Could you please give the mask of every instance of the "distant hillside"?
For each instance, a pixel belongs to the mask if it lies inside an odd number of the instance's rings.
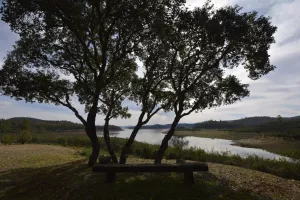
[[[21,129],[25,119],[28,122],[31,129],[38,132],[47,131],[75,131],[84,130],[84,126],[81,124],[68,121],[61,121],[43,120],[34,118],[16,117],[5,120],[4,119],[0,120],[0,132],[13,132],[17,131]],[[108,129],[116,131],[122,130],[119,126],[110,125]],[[104,126],[96,126],[98,130],[102,130]]]
[[[141,128],[142,129],[169,129],[171,126],[171,124],[155,124],[153,125],[146,125]],[[195,125],[195,123],[179,123],[177,127],[177,128],[192,129]],[[127,126],[126,128],[132,129],[135,127],[133,126]]]
[[[256,127],[254,127],[254,130],[258,131],[267,132],[273,132],[275,131],[280,132],[285,134],[288,133],[292,133],[300,136],[300,117],[293,117],[293,118],[286,119],[288,118],[283,118],[283,120],[279,121],[267,122],[269,123],[262,124]]]
[[[255,130],[270,131],[278,130],[278,127],[281,126],[285,125],[289,130],[293,128],[294,129],[300,126],[300,116],[293,117],[287,118],[282,118],[280,121],[278,118],[272,117],[263,116],[261,117],[249,117],[241,119],[236,120],[224,121],[216,121],[212,120],[199,123],[198,123],[193,127],[196,129],[223,129],[244,128],[251,128],[251,130]]]
[[[241,119],[229,121],[226,122],[240,126],[255,126],[266,123],[273,122],[278,120],[277,118],[265,116],[260,116],[262,117],[249,117]]]
[[[224,121],[220,120],[220,121],[211,120],[198,123],[179,123],[177,127],[177,129],[231,129],[248,128],[246,129],[253,128],[250,130],[256,130],[260,128],[260,127],[266,129],[276,129],[268,126],[274,126],[276,127],[279,122],[277,118],[278,117],[258,116],[256,117],[249,117],[241,119],[235,120],[228,120]],[[297,125],[298,121],[300,121],[300,116],[296,116],[294,117],[286,118],[282,118],[282,122],[283,122],[290,125],[285,125],[290,128],[294,127],[295,128],[299,126]],[[167,129],[171,127],[171,124],[155,124],[153,125],[146,125],[141,128],[143,129]],[[124,128],[129,128],[133,130],[134,126],[128,126]],[[300,122],[299,124],[300,127]]]

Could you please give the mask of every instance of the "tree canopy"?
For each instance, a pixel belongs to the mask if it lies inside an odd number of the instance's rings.
[[[78,119],[85,125],[87,134],[92,141],[93,151],[89,163],[90,167],[96,161],[100,148],[96,133],[95,121],[98,111],[99,97],[104,89],[113,79],[117,79],[134,61],[134,53],[139,47],[140,42],[150,34],[159,24],[159,19],[164,19],[170,9],[183,3],[182,0],[167,1],[163,0],[156,1],[76,0],[51,0],[47,1],[37,0],[28,1],[18,0],[4,0],[1,8],[2,20],[8,23],[15,33],[19,34],[20,38],[14,46],[14,50],[8,53],[3,68],[0,72],[2,93],[20,100],[24,99],[28,102],[35,102],[52,103],[64,106],[72,110]],[[84,105],[88,114],[86,120],[71,103],[74,96],[78,98],[79,102]]]
[[[242,13],[240,7],[224,7],[216,10],[211,3],[207,2],[202,8],[196,8],[192,10],[182,10],[173,21],[172,30],[168,33],[166,42],[169,44],[168,59],[167,57],[168,64],[170,101],[169,105],[176,115],[169,131],[163,140],[154,163],[160,163],[163,155],[168,146],[168,142],[172,137],[176,127],[181,118],[190,114],[195,111],[200,111],[214,107],[233,103],[249,95],[248,85],[241,82],[235,75],[226,73],[226,69],[231,69],[239,67],[243,67],[248,73],[249,78],[255,80],[275,69],[275,67],[270,64],[268,51],[274,40],[273,35],[277,29],[270,24],[270,19],[262,16],[258,16],[256,12]]]
[[[135,101],[142,109],[136,125],[122,152],[122,162],[126,162],[126,155],[139,129],[144,125],[160,110],[173,111],[175,115],[171,128],[163,140],[155,162],[159,163],[179,121],[184,117],[193,112],[233,103],[249,95],[248,85],[243,83],[227,70],[243,66],[251,79],[255,80],[275,69],[270,63],[268,51],[274,40],[273,35],[276,30],[267,17],[260,16],[255,12],[242,13],[239,6],[215,9],[209,0],[200,8],[189,9],[184,6],[185,0],[151,0],[147,1],[105,0],[33,0],[29,1],[19,0],[4,0],[1,8],[2,20],[9,24],[12,30],[21,36],[7,56],[0,73],[0,92],[16,99],[30,102],[51,103],[69,108],[82,123],[91,142],[93,149],[89,162],[90,167],[96,162],[100,149],[95,122],[97,114],[105,115],[106,146],[110,144],[108,127],[110,118],[129,117],[128,109],[121,104],[125,99]],[[87,115],[86,119],[78,110],[72,102],[76,98],[85,108]],[[140,61],[144,70],[143,76],[139,77],[134,73]]]

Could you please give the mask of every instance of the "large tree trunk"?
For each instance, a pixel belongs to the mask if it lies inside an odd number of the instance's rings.
[[[168,143],[169,141],[172,137],[173,136],[177,125],[180,120],[181,117],[180,116],[176,116],[174,119],[173,123],[172,123],[171,127],[168,132],[163,139],[161,145],[159,149],[156,153],[156,155],[154,163],[157,164],[161,164],[161,160],[162,160],[164,154],[168,147]]]
[[[130,137],[124,146],[122,150],[119,163],[121,164],[125,164],[127,159],[127,155],[133,143],[138,132],[142,126],[142,122],[138,122],[138,123],[133,130],[130,136]]]
[[[114,150],[111,145],[109,133],[109,119],[105,119],[104,132],[104,140],[108,151],[111,157],[113,162],[116,163],[118,163],[118,159],[116,155],[115,154]]]
[[[90,126],[86,128],[86,132],[88,136],[91,141],[92,147],[92,154],[90,156],[88,164],[88,167],[92,167],[95,163],[96,164],[99,154],[100,150],[100,144],[98,138],[96,134],[96,128],[91,126]]]
[[[87,120],[87,124],[85,128],[86,133],[91,141],[92,147],[92,153],[89,159],[88,166],[88,167],[92,167],[95,163],[96,164],[99,154],[100,150],[100,145],[99,140],[97,136],[95,123],[96,117],[96,113],[97,113],[96,109],[91,109],[91,110],[88,115]]]

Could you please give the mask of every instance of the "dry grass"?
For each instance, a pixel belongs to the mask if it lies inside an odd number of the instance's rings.
[[[261,172],[233,166],[225,165],[221,164],[209,163],[209,172],[217,178],[221,182],[231,185],[233,191],[243,190],[252,191],[256,195],[264,197],[268,199],[279,200],[300,200],[300,181],[293,180],[281,178],[273,175]],[[144,164],[149,163],[153,163],[153,160],[147,159],[130,158],[127,163],[142,163]],[[163,163],[174,164],[176,160],[163,160]],[[205,179],[211,179],[211,176],[207,176],[207,173],[201,173]]]
[[[46,145],[25,144],[23,145],[0,145],[0,172],[12,169],[27,168],[45,167],[46,166],[58,165],[70,162],[79,159],[83,159],[83,157],[78,155],[78,149],[66,148],[58,146]]]
[[[0,160],[1,170],[5,169],[5,172],[0,172],[0,199],[107,199],[212,199],[225,199],[230,200],[234,199],[238,200],[243,199],[255,200],[262,199],[287,200],[300,200],[300,182],[281,178],[268,174],[243,168],[225,165],[209,163],[209,172],[195,173],[196,186],[188,187],[182,184],[183,175],[179,173],[167,173],[159,174],[147,173],[117,174],[118,180],[116,184],[110,185],[103,183],[104,175],[91,173],[91,169],[86,168],[86,160],[73,161],[83,158],[77,155],[77,150],[75,149],[46,145],[13,145],[11,146],[0,146]],[[130,157],[127,163],[153,163],[153,160]],[[163,163],[175,163],[175,160],[163,160]],[[44,160],[52,160],[47,162]],[[5,164],[9,164],[4,168]]]
[[[217,164],[209,164],[210,172],[220,179],[229,182],[232,186],[234,190],[240,190],[240,189],[252,191],[254,194],[265,197],[269,199],[278,200],[300,200],[300,181],[285,179],[269,174],[243,168],[225,165]]]
[[[289,140],[276,137],[255,137],[253,138],[237,140],[236,145],[244,147],[259,148],[275,153],[293,158],[298,159],[300,159],[300,141],[294,140]]]

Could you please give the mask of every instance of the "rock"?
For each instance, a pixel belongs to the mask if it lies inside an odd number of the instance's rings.
[[[100,155],[99,158],[99,164],[108,164],[112,163],[112,160],[110,156]]]

